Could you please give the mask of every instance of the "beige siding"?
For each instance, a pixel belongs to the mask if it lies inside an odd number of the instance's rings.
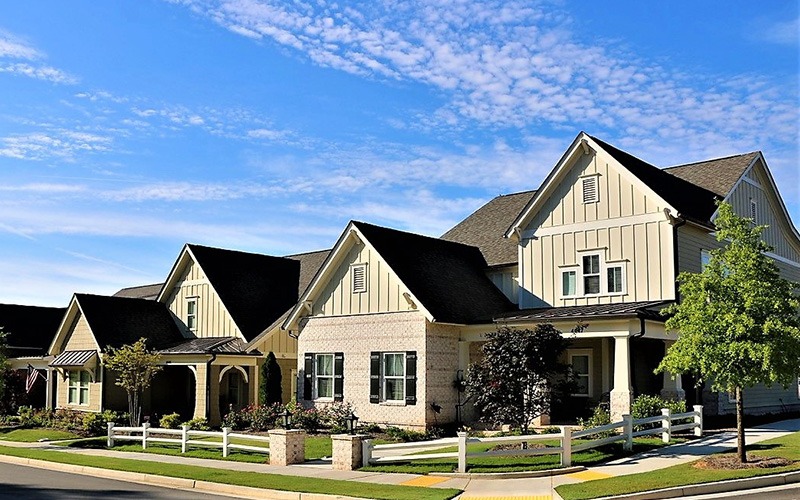
[[[516,266],[512,268],[489,272],[488,276],[495,286],[502,291],[505,296],[514,304],[518,304],[518,290],[519,286],[518,281],[518,269]]]
[[[197,297],[197,328],[191,335],[202,337],[242,336],[240,332],[200,267],[195,262],[190,261],[183,273],[177,281],[166,302],[169,308],[182,323],[188,335],[188,330],[185,326],[187,317],[186,305],[188,298]]]
[[[800,410],[800,398],[798,398],[799,389],[796,380],[786,389],[779,385],[775,385],[769,388],[761,384],[759,384],[751,388],[745,388],[743,401],[745,406],[745,412],[749,414],[782,413],[789,411],[796,411]],[[735,413],[735,401],[730,401],[727,393],[719,393],[719,414],[730,414]]]
[[[98,348],[97,343],[89,327],[88,323],[81,313],[78,311],[71,330],[67,333],[64,347],[60,352],[71,350],[94,350]],[[103,348],[106,346],[99,346]]]
[[[58,379],[56,393],[56,406],[59,408],[66,408],[84,411],[98,412],[102,410],[101,405],[102,380],[98,376],[97,380],[89,383],[89,400],[88,405],[68,404],[68,390],[69,382],[68,378],[62,377],[61,374],[57,374]],[[68,373],[68,370],[63,373]],[[96,371],[99,373],[99,369]]]
[[[272,352],[276,354],[290,354],[296,356],[297,350],[297,339],[289,336],[288,331],[276,328],[260,342],[252,347],[265,354]]]
[[[314,303],[313,315],[333,316],[407,311],[412,308],[402,294],[409,292],[379,255],[364,243],[354,245],[345,256]],[[354,293],[352,289],[352,270],[354,264],[366,264],[367,288],[365,292]]]

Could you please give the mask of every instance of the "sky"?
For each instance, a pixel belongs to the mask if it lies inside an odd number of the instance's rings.
[[[142,0],[123,2],[6,1],[0,9],[0,302],[66,307],[73,292],[109,294],[124,287],[164,281],[185,242],[277,255],[330,248],[350,218],[437,237],[497,194],[536,189],[580,130],[595,135],[657,166],[666,166],[758,150],[762,150],[793,220],[800,221],[799,105],[800,101],[798,2],[727,1],[723,10],[716,2],[566,1],[394,1]]]

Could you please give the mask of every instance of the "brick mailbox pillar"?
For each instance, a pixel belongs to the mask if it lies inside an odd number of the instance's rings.
[[[270,439],[270,465],[276,465],[283,466],[305,462],[305,441],[306,431],[299,430],[273,429],[268,432]]]
[[[364,440],[369,439],[369,436],[363,435],[338,434],[331,436],[332,442],[332,465],[334,470],[345,470],[349,471],[357,469],[362,466],[363,454],[363,444]]]

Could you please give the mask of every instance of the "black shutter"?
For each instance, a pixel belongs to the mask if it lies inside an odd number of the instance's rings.
[[[313,386],[313,369],[314,353],[305,353],[304,364],[303,393],[303,400],[312,400],[313,394],[312,388]]]
[[[381,369],[381,356],[379,352],[371,352],[370,357],[370,403],[380,403]]]
[[[406,390],[406,405],[415,405],[417,400],[416,396],[417,376],[416,378],[417,368],[417,356],[416,351],[408,351],[406,354],[406,376],[405,380]]]
[[[334,401],[343,401],[343,366],[344,354],[340,352],[334,354]]]

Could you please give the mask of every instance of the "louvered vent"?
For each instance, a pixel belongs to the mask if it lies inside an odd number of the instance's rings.
[[[597,179],[596,175],[591,177],[582,178],[583,203],[594,203],[598,201]]]
[[[758,222],[757,219],[758,212],[757,207],[757,202],[751,198],[750,203],[750,218],[756,223]]]
[[[366,265],[358,265],[352,267],[352,287],[353,293],[358,293],[367,291],[366,274]]]

